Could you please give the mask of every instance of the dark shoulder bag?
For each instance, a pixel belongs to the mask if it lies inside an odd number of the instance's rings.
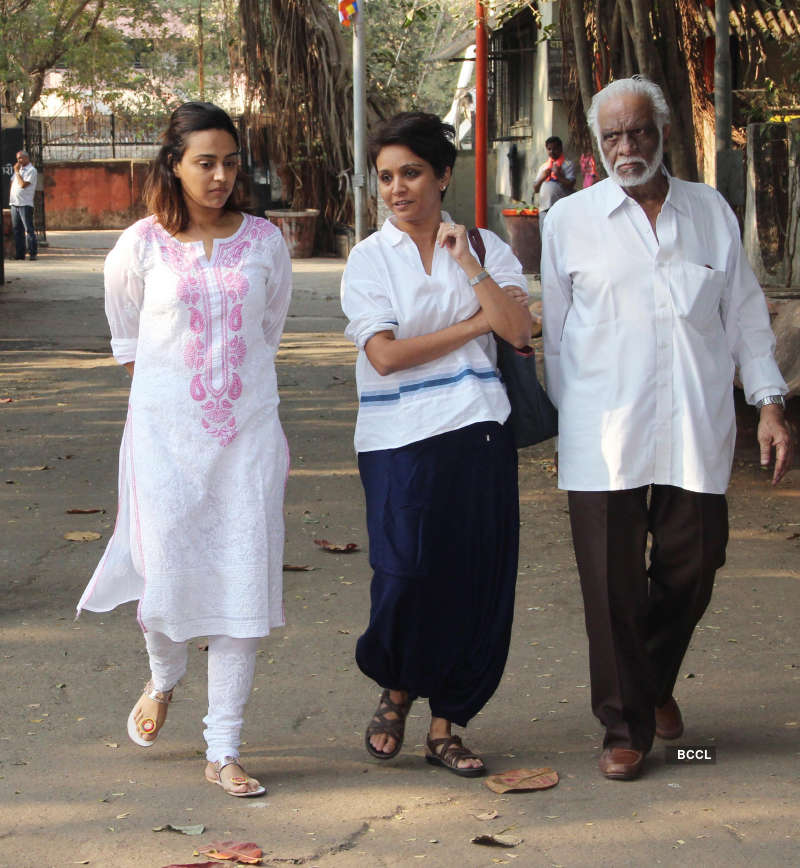
[[[519,350],[494,333],[497,349],[497,365],[511,405],[510,423],[517,448],[521,448],[535,444],[556,436],[558,432],[558,421],[557,412],[540,383],[536,374],[535,353],[531,345]],[[485,262],[486,251],[483,240],[478,229],[473,227],[468,232],[469,241],[482,266]]]

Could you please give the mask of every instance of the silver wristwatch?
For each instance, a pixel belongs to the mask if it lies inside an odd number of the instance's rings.
[[[779,394],[774,395],[768,395],[756,403],[756,409],[760,410],[764,405],[773,404],[781,405],[781,408],[785,409],[785,401],[783,396]]]
[[[469,279],[469,285],[473,286],[485,279],[490,277],[489,273],[484,269],[483,269],[475,275]]]

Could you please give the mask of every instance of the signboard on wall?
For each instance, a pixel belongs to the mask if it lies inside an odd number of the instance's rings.
[[[566,85],[563,52],[563,43],[561,39],[547,39],[548,88],[548,100],[563,100],[565,96]]]

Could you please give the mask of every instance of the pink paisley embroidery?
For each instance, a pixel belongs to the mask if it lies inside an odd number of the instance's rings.
[[[254,244],[279,231],[267,221],[245,215],[243,227],[230,241],[218,245],[211,263],[198,255],[196,247],[182,244],[171,237],[157,224],[148,225],[147,231],[159,232],[158,247],[162,260],[178,277],[176,292],[179,301],[189,309],[189,337],[184,345],[183,356],[186,367],[194,373],[189,384],[190,395],[200,406],[202,428],[223,446],[230,444],[239,434],[232,404],[240,398],[244,389],[241,377],[233,370],[243,365],[247,352],[246,341],[240,333],[243,324],[241,303],[249,291],[249,281],[242,271],[242,264]],[[220,353],[212,352],[212,345],[226,348]]]
[[[203,341],[199,338],[191,338],[184,347],[184,359],[186,366],[193,370],[198,370],[204,365],[204,346]]]
[[[190,386],[190,394],[195,401],[202,401],[206,396],[206,391],[202,383],[202,378],[200,374],[196,374],[192,379]]]
[[[205,321],[200,311],[195,308],[191,308],[190,313],[190,328],[193,332],[198,333],[205,330]]]
[[[242,364],[246,354],[246,344],[244,338],[236,335],[229,343],[229,356],[232,367],[237,368]]]

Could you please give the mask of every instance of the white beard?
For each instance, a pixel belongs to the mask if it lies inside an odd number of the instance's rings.
[[[640,157],[621,157],[617,159],[615,166],[611,166],[601,148],[600,152],[601,160],[608,175],[613,181],[623,188],[643,185],[650,181],[660,170],[663,158],[663,137],[659,130],[659,142],[657,150],[650,163]],[[643,169],[642,173],[635,175],[630,174],[624,175],[619,174],[616,167],[623,163],[641,165]]]

